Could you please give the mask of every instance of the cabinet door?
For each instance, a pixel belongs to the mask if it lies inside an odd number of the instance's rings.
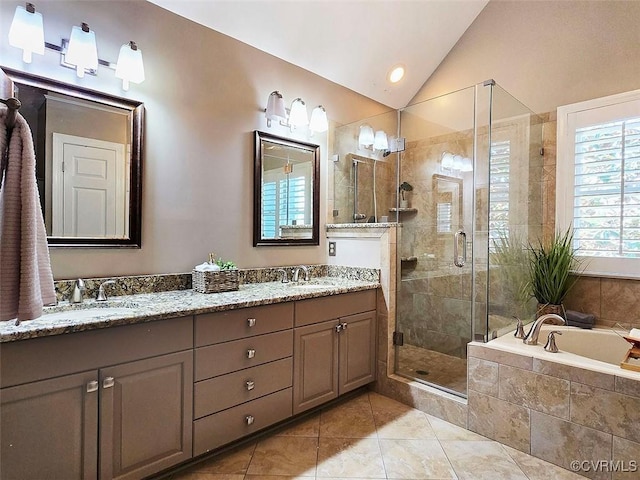
[[[100,370],[101,394],[100,421],[100,478],[105,479],[139,479],[191,458],[192,454],[193,355],[191,350],[124,364]]]
[[[323,403],[337,397],[338,393],[338,335],[336,331],[337,321],[334,320],[317,324],[294,329],[294,398],[293,413],[296,414]]]
[[[1,401],[0,414],[1,461],[0,476],[2,480],[16,479],[23,480],[57,479],[62,480],[97,479],[98,408],[97,371],[90,371],[3,389],[0,392]]]
[[[342,394],[367,384],[375,380],[376,324],[376,311],[362,313],[341,318],[340,321],[343,328],[339,335],[340,343],[340,382],[339,393]]]

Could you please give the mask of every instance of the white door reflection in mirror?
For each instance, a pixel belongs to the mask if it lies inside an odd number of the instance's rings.
[[[125,158],[125,145],[117,143],[75,136],[53,133],[53,160],[51,226],[53,235],[63,237],[84,237],[125,238],[127,234],[127,205],[125,205],[125,185],[127,185]]]

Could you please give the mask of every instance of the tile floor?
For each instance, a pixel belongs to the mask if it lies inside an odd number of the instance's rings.
[[[466,358],[461,358],[416,346],[406,344],[398,349],[398,368],[397,373],[409,378],[420,380],[442,386],[460,393],[466,395],[467,391],[467,362]]]
[[[186,471],[172,476],[170,480],[243,480],[340,479],[362,480],[369,479],[393,479],[548,480],[583,479],[583,477],[453,425],[375,393],[366,392],[343,403],[330,407],[254,443],[243,446],[192,467]]]

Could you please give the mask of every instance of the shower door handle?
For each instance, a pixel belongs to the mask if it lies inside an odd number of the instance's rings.
[[[465,265],[467,257],[467,250],[466,233],[462,230],[460,230],[455,233],[454,238],[454,246],[453,251],[454,261],[454,265],[461,268]],[[459,247],[460,239],[462,239],[462,251],[463,253],[461,257],[459,254]]]

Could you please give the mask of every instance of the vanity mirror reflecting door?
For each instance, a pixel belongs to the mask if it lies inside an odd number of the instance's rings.
[[[20,114],[25,117],[32,131],[36,155],[36,176],[49,244],[53,246],[77,247],[128,247],[139,248],[141,244],[141,205],[143,122],[144,106],[140,102],[89,90],[21,72],[3,68],[0,92],[6,97],[13,96],[21,101]]]
[[[319,145],[303,142],[256,131],[255,137],[254,186],[254,246],[273,245],[319,245]]]

